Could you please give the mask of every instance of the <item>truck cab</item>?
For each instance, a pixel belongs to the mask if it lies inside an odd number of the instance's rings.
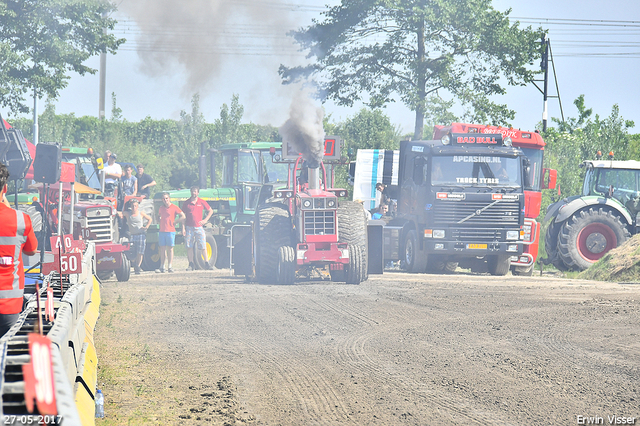
[[[431,265],[456,262],[474,269],[478,259],[487,263],[489,272],[501,276],[508,272],[511,257],[521,254],[523,249],[524,198],[523,183],[528,180],[529,162],[520,149],[512,147],[510,140],[499,135],[449,134],[437,141],[401,141],[399,165],[397,217],[385,227],[385,260],[402,259],[410,272],[422,272]]]

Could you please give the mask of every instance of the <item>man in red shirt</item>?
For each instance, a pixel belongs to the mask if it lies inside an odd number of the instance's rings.
[[[161,263],[160,268],[155,271],[158,273],[164,273],[165,258],[168,260],[168,272],[173,272],[172,264],[173,256],[173,248],[175,244],[175,223],[184,221],[186,215],[177,206],[171,203],[171,199],[169,193],[163,191],[162,196],[163,205],[158,209],[158,217],[160,226],[159,237],[159,246]]]
[[[12,209],[5,197],[9,172],[6,166],[0,162],[0,193],[2,200],[0,204],[0,337],[4,335],[16,322],[22,310],[25,278],[22,252],[30,256],[35,254],[37,250],[37,240],[33,230],[30,217],[23,212]]]
[[[204,259],[208,259],[206,251],[206,238],[203,225],[206,224],[213,213],[213,211],[206,201],[199,198],[199,188],[195,186],[190,188],[191,197],[184,202],[182,206],[182,210],[186,216],[185,225],[182,230],[186,245],[189,263],[188,271],[195,269],[194,260],[194,255],[191,249],[195,245],[196,253]],[[205,261],[205,269],[211,269],[209,264]],[[206,216],[203,220],[203,213],[206,208],[207,212]]]

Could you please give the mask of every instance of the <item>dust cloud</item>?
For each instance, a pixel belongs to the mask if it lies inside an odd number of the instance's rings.
[[[313,103],[308,90],[300,90],[294,97],[290,106],[289,119],[278,129],[284,141],[288,143],[297,150],[310,165],[311,169],[317,167],[323,158],[324,151],[323,147],[325,135],[323,127],[324,110]]]
[[[267,62],[277,73],[277,67],[282,60],[297,51],[292,39],[285,34],[297,26],[295,19],[295,6],[282,0],[271,0],[267,2],[256,0],[184,0],[179,2],[166,0],[125,0],[118,6],[136,25],[126,19],[119,24],[127,28],[126,36],[130,46],[135,48],[142,62],[142,71],[153,78],[167,74],[177,65],[183,67],[188,75],[182,89],[184,97],[190,97],[195,93],[207,94],[220,84],[222,67],[239,56],[250,58],[255,66]]]

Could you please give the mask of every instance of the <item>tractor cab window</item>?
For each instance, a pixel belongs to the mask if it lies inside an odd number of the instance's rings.
[[[275,155],[271,156],[269,151],[265,150],[261,151],[266,177],[265,182],[272,183],[277,182],[281,182],[286,183],[288,178],[288,163],[276,163],[273,161],[275,156],[281,156],[281,150],[277,149]]]
[[[262,159],[259,151],[253,150],[238,150],[238,182],[245,183],[262,183],[261,173],[262,167],[261,163]]]
[[[594,185],[596,195],[608,195],[611,193],[612,197],[624,204],[640,196],[638,181],[640,171],[620,169],[597,169],[599,172],[595,180]]]
[[[223,186],[233,186],[237,185],[237,177],[236,172],[238,159],[236,151],[228,151],[223,153]]]

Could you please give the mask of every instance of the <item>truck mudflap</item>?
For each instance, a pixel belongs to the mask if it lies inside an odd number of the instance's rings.
[[[513,256],[522,254],[524,245],[522,241],[500,242],[484,242],[480,243],[440,240],[424,239],[424,252],[432,254],[453,255],[457,257],[477,257],[489,255],[503,254]]]
[[[349,258],[348,243],[315,243],[307,242],[305,243],[298,243],[296,249],[296,261],[298,266],[308,265],[316,263],[334,263],[349,264]]]
[[[122,253],[129,250],[129,244],[103,243],[99,243],[95,245],[96,251],[96,269],[99,271],[112,271],[121,267],[122,263]]]

